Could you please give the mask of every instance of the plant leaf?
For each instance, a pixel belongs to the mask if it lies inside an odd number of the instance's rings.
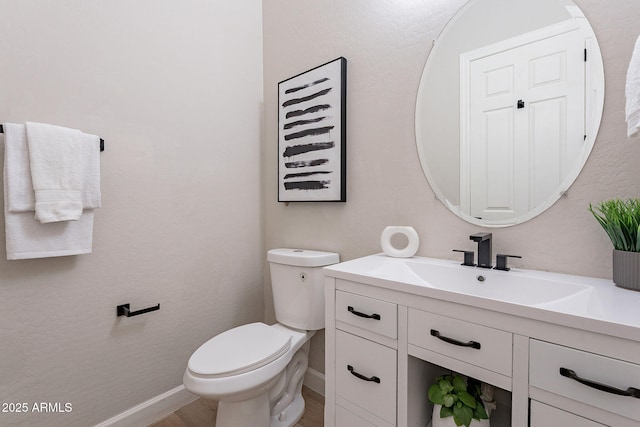
[[[443,406],[450,407],[451,407],[454,405],[455,401],[454,395],[450,394],[447,394],[443,396]]]
[[[443,398],[444,394],[438,384],[435,384],[431,385],[428,391],[428,397],[429,401],[435,404],[439,404],[442,405],[443,403]]]
[[[452,409],[444,406],[442,406],[440,412],[440,418],[452,417],[453,415],[453,413]]]
[[[466,383],[462,377],[458,375],[456,375],[453,380],[453,389],[457,392],[465,391],[465,393],[467,389],[467,385]]]
[[[441,388],[444,393],[450,393],[453,389],[453,387],[450,382],[444,379],[441,379],[438,383],[439,387]]]
[[[475,409],[477,405],[476,404],[476,399],[470,394],[466,391],[462,391],[458,393],[458,396],[461,402],[465,405],[473,409]]]
[[[487,419],[489,418],[487,414],[483,405],[482,404],[478,404],[475,409],[474,412],[473,418],[478,420]]]
[[[612,199],[601,203],[595,207],[590,203],[588,209],[608,235],[615,249],[625,251],[640,252],[640,199],[629,199],[625,201],[617,199]]]
[[[469,427],[471,422],[473,418],[473,411],[468,407],[463,405],[460,408],[456,407],[453,408],[453,413],[454,421],[457,426],[464,425],[467,427]]]

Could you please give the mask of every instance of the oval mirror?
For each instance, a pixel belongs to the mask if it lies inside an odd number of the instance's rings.
[[[470,0],[452,18],[435,41],[423,72],[417,97],[415,118],[417,147],[423,170],[437,197],[455,214],[473,224],[491,227],[515,225],[530,219],[547,209],[565,193],[577,177],[591,152],[601,120],[604,98],[604,75],[602,59],[595,35],[583,13],[571,0]]]

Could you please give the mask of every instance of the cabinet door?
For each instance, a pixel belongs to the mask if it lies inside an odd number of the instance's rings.
[[[531,402],[530,423],[530,427],[549,427],[553,426],[572,427],[607,427],[607,426],[548,405],[532,400]]]
[[[397,377],[396,365],[397,361],[395,350],[365,339],[340,331],[336,331],[336,394],[366,411],[392,424],[396,424],[396,399]]]

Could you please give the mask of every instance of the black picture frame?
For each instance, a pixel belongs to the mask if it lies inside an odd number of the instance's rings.
[[[278,202],[346,202],[346,79],[347,59],[340,57],[278,83]]]

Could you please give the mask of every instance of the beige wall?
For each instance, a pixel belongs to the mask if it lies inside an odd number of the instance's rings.
[[[0,122],[40,121],[78,128],[104,137],[107,150],[101,154],[103,206],[95,215],[93,255],[6,262],[4,249],[0,249],[0,402],[70,402],[73,412],[66,414],[0,414],[0,426],[90,426],[180,385],[189,355],[212,335],[240,324],[263,319],[262,253],[260,203],[260,159],[262,80],[261,2],[257,0],[214,2],[203,0],[86,1],[0,0]],[[133,310],[161,303],[160,311],[129,319],[115,318],[116,305],[129,302]],[[4,227],[0,227],[0,241],[4,247]]]
[[[318,2],[291,0],[270,0],[263,4],[265,121],[264,171],[265,243],[267,248],[284,246],[336,251],[346,260],[380,251],[379,236],[386,225],[412,225],[422,239],[418,255],[456,259],[452,249],[474,249],[467,237],[481,228],[463,222],[437,201],[423,174],[417,156],[414,132],[414,108],[419,79],[432,42],[451,15],[452,4],[461,4],[460,0],[329,0]],[[639,32],[640,4],[637,0],[602,1],[598,0],[575,0],[590,20],[603,52],[606,78],[606,95],[602,125],[593,151],[583,171],[569,191],[568,197],[560,199],[552,208],[525,224],[494,230],[494,252],[523,255],[512,264],[520,267],[607,278],[611,277],[611,246],[605,234],[587,210],[588,204],[617,196],[638,196],[640,192],[640,141],[627,140],[624,118],[624,79],[632,48]],[[343,204],[277,203],[277,82],[332,59],[343,55],[348,61],[347,128],[347,202]],[[324,372],[323,335],[319,334],[312,342],[311,367]],[[271,295],[267,277],[266,302]],[[267,317],[272,316],[272,309],[267,303]]]

